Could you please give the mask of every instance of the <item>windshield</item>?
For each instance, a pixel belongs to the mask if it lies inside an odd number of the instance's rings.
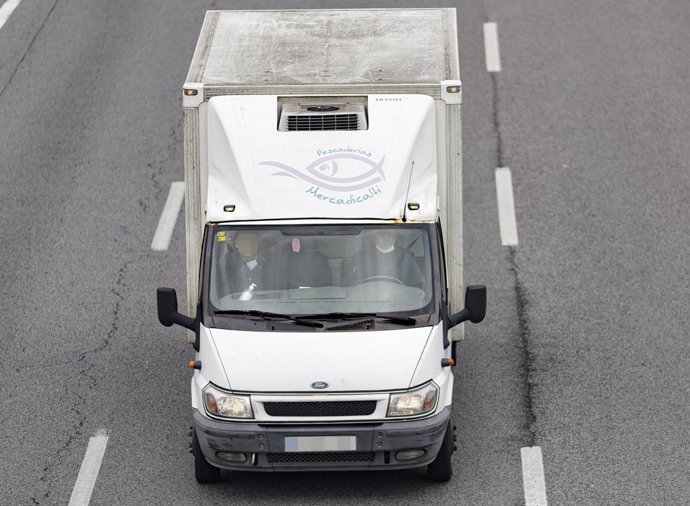
[[[419,224],[363,225],[265,226],[259,227],[213,226],[207,236],[210,241],[210,273],[207,279],[209,310],[210,314],[239,314],[259,311],[276,315],[315,316],[337,313],[341,315],[393,313],[413,316],[433,311],[434,272],[430,232],[434,230],[432,225]]]

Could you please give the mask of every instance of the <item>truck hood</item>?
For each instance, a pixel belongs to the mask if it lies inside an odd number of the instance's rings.
[[[269,332],[263,333],[216,329],[209,331],[228,378],[231,389],[235,391],[262,392],[315,392],[309,385],[318,381],[330,385],[321,392],[365,391],[403,389],[409,386],[433,327],[382,331],[352,332],[319,332],[299,333]]]

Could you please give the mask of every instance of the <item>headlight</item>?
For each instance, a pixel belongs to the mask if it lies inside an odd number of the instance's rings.
[[[231,418],[253,418],[253,413],[249,396],[241,396],[222,391],[210,385],[208,385],[203,392],[204,403],[207,412],[218,417]]]
[[[415,416],[430,412],[436,407],[438,392],[438,388],[432,381],[422,387],[408,392],[400,393],[390,394],[387,416],[394,417]]]

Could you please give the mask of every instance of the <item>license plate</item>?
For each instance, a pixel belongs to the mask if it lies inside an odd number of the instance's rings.
[[[356,451],[356,436],[285,436],[285,452],[319,452],[342,451]]]

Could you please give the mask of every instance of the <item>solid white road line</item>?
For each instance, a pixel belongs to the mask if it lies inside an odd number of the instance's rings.
[[[12,13],[16,7],[20,4],[21,0],[7,0],[0,8],[0,29],[9,18]]]
[[[103,457],[106,449],[108,438],[104,430],[99,430],[95,436],[90,439],[80,470],[69,501],[69,506],[88,506],[91,496],[100,468]]]
[[[544,472],[541,447],[536,446],[534,447],[525,447],[521,449],[522,467],[524,491],[525,502],[526,506],[547,506]]]
[[[513,193],[511,172],[509,168],[497,168],[495,172],[497,196],[500,234],[503,246],[514,246],[518,245],[518,240]]]
[[[487,71],[492,72],[501,72],[501,67],[497,28],[497,24],[493,22],[488,22],[483,24],[484,32],[484,38],[485,56]]]
[[[166,251],[170,243],[180,209],[184,201],[184,182],[172,182],[169,194],[160,218],[160,220],[151,244],[151,249],[157,251]]]

